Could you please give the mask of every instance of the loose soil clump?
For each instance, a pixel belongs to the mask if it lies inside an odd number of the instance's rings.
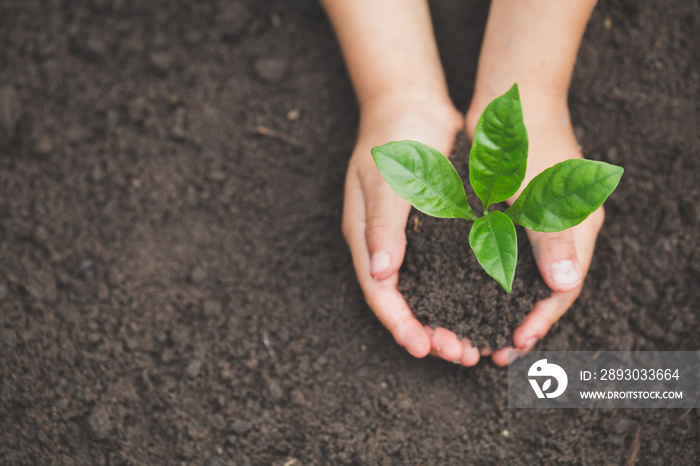
[[[518,226],[518,262],[512,292],[507,294],[501,285],[485,273],[469,246],[468,237],[470,224],[460,219],[441,219],[426,215],[413,209],[407,227],[407,251],[400,274],[400,289],[419,321],[433,327],[444,327],[455,332],[461,338],[468,338],[475,346],[498,349],[512,344],[512,333],[522,322],[537,300],[547,297],[550,291],[541,277],[523,229]],[[468,159],[469,145],[465,134],[459,133],[450,159],[463,180],[468,180]],[[469,199],[477,199],[468,182],[464,184]]]

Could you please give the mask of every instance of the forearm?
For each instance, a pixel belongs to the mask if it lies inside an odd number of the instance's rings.
[[[578,0],[571,2],[544,0],[493,0],[480,56],[474,97],[467,114],[466,131],[472,136],[480,115],[491,100],[507,91],[514,83],[518,83],[523,109],[523,114],[529,137],[529,152],[526,176],[521,189],[536,175],[552,165],[565,159],[582,157],[571,123],[567,99],[567,93],[579,46],[588,20],[595,4],[595,0]]]
[[[516,81],[519,85],[524,108],[540,104],[544,100],[566,104],[566,97],[578,50],[586,26],[596,0],[578,0],[571,2],[544,0],[494,0],[492,3],[479,62],[473,106],[480,113],[490,100],[503,93]]]
[[[419,101],[448,96],[444,75],[433,33],[428,7],[425,0],[321,0],[323,5],[335,29],[360,106],[379,99],[404,98],[408,97]]]

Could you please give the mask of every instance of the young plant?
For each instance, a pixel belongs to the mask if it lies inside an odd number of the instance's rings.
[[[517,83],[510,90],[490,103],[478,121],[469,157],[469,181],[483,205],[483,216],[477,217],[468,203],[463,182],[448,159],[438,151],[422,143],[411,141],[399,141],[372,148],[372,156],[383,177],[398,194],[422,213],[441,218],[461,218],[474,222],[469,233],[469,243],[478,261],[489,275],[499,282],[507,292],[511,292],[517,259],[517,241],[514,223],[535,231],[552,232],[564,230],[580,223],[602,205],[618,184],[623,172],[621,167],[597,161],[578,159],[570,159],[548,168],[531,180],[514,203],[503,212],[489,209],[493,204],[503,202],[517,192],[525,176],[528,150],[528,141]]]

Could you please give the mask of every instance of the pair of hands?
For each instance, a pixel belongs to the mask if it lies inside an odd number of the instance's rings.
[[[415,357],[423,357],[429,354],[467,366],[474,366],[482,356],[491,356],[496,365],[508,364],[508,349],[530,350],[568,309],[578,296],[591,261],[596,239],[604,218],[602,207],[577,227],[557,233],[527,232],[541,274],[552,291],[551,297],[537,302],[522,325],[515,330],[512,346],[494,351],[490,348],[475,348],[468,339],[460,340],[452,331],[442,328],[431,329],[418,322],[398,289],[398,272],[404,257],[406,245],[405,229],[411,206],[392,190],[378,171],[370,153],[372,147],[396,140],[416,140],[432,146],[444,154],[450,154],[457,132],[466,126],[467,133],[471,137],[482,109],[473,104],[465,119],[449,102],[394,100],[389,99],[365,103],[362,108],[358,140],[349,163],[346,179],[343,218],[343,233],[350,248],[356,273],[367,302],[380,321],[392,334],[396,341]],[[571,127],[566,102],[543,101],[524,109],[530,144],[527,172],[522,187],[543,170],[561,161],[582,156]]]

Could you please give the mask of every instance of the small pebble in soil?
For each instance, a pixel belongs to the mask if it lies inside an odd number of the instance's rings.
[[[186,372],[187,376],[194,379],[198,377],[200,373],[203,363],[203,361],[199,360],[192,360],[188,365],[185,372]]]
[[[191,282],[195,284],[198,284],[202,282],[206,279],[207,275],[207,273],[203,268],[199,267],[195,267],[191,272],[189,277]]]
[[[171,133],[172,137],[176,140],[184,140],[187,138],[186,121],[186,109],[180,106],[175,112],[175,121],[171,129]]]
[[[284,397],[284,390],[278,382],[274,381],[269,381],[267,387],[270,400],[274,402],[279,401]]]
[[[112,267],[109,272],[108,279],[109,284],[113,287],[117,287],[121,285],[123,280],[123,276],[120,271],[116,268]]]
[[[86,128],[80,125],[73,125],[67,129],[64,134],[67,141],[71,143],[76,144],[90,137],[90,131]]]
[[[107,51],[107,48],[103,40],[98,37],[92,37],[87,40],[86,45],[86,51],[95,56],[98,57],[105,55]]]
[[[161,354],[161,361],[166,364],[173,362],[176,358],[176,354],[174,350],[171,348],[165,348]]]
[[[186,42],[192,45],[198,44],[202,39],[202,32],[198,30],[191,30],[193,31],[189,31],[185,34],[185,38]]]
[[[221,312],[222,306],[220,302],[212,300],[206,300],[203,305],[203,309],[205,316],[210,317],[218,316]]]
[[[226,422],[222,414],[215,414],[210,418],[210,423],[213,428],[217,430],[221,430],[225,429],[226,425]]]
[[[54,302],[57,298],[57,286],[53,276],[45,275],[38,277],[32,277],[26,287],[27,291],[32,298],[38,302]]]
[[[219,2],[219,10],[216,21],[218,28],[221,32],[224,39],[231,39],[243,33],[253,18],[253,14],[250,8],[242,1],[233,1],[227,0]]]
[[[13,86],[0,87],[0,147],[9,144],[14,137],[17,125],[20,118],[21,108],[19,98]]]
[[[205,466],[223,466],[223,465],[220,460],[216,457],[211,457],[205,462]]]
[[[53,148],[53,143],[50,138],[46,135],[41,135],[33,148],[36,154],[44,156],[48,155],[52,152]]]
[[[137,339],[132,337],[124,337],[124,345],[127,350],[131,352],[135,351],[139,348],[139,344]]]
[[[13,350],[16,345],[16,335],[14,330],[10,329],[2,329],[0,332],[0,340],[7,350]]]
[[[35,228],[34,232],[34,236],[37,241],[41,243],[44,243],[50,240],[50,236],[47,229],[44,225],[39,225]]]
[[[296,405],[301,406],[305,406],[306,404],[306,400],[304,396],[302,391],[298,389],[295,389],[291,391],[290,396],[291,402]]]
[[[289,67],[289,63],[287,59],[283,57],[263,57],[257,59],[254,64],[254,68],[258,77],[267,82],[274,83],[281,81],[287,73]]]
[[[672,269],[672,257],[674,257],[673,253],[677,246],[677,243],[674,238],[664,237],[660,237],[651,249],[649,254],[654,265],[665,273],[669,273]]]
[[[250,427],[250,423],[243,421],[235,421],[231,426],[231,430],[236,433],[239,434],[245,433]]]
[[[149,59],[150,64],[160,73],[164,74],[168,71],[172,64],[172,55],[167,52],[157,52],[150,54]]]
[[[403,397],[397,402],[397,406],[401,409],[405,411],[410,411],[413,407],[413,401],[408,397]]]
[[[106,439],[110,436],[113,426],[109,415],[105,409],[97,406],[91,413],[88,418],[88,422],[92,435],[99,440]]]
[[[109,109],[106,114],[106,124],[108,131],[112,131],[118,126],[119,120],[119,114],[118,110],[114,109]]]
[[[75,270],[75,274],[82,276],[86,275],[92,268],[93,267],[93,263],[90,259],[86,259],[81,262],[81,263]]]

